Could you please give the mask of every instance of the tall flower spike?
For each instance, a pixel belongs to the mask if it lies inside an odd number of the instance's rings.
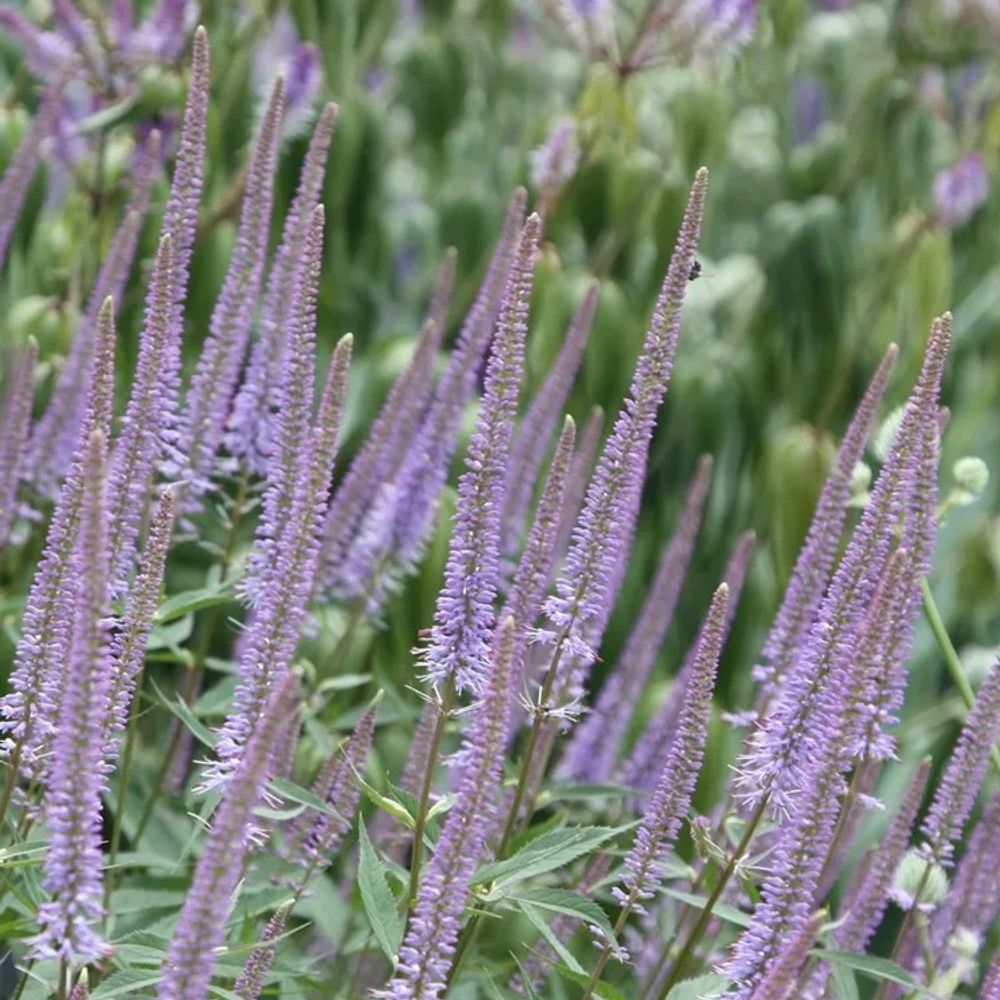
[[[137,679],[144,663],[147,643],[152,629],[159,595],[161,591],[175,513],[175,491],[167,488],[161,495],[153,516],[139,571],[126,599],[126,610],[120,629],[113,642],[114,663],[109,700],[109,712],[105,729],[105,758],[113,762],[118,752],[118,743],[115,737],[126,728]]]
[[[270,225],[273,185],[284,99],[284,82],[280,76],[276,81],[262,119],[248,167],[240,224],[226,277],[214,308],[207,337],[193,377],[181,417],[180,450],[186,463],[181,471],[196,496],[208,488],[239,377],[259,296]]]
[[[312,212],[293,286],[293,301],[289,310],[290,325],[285,346],[275,445],[268,462],[267,487],[264,494],[258,532],[258,544],[249,559],[242,587],[253,603],[260,597],[265,566],[272,560],[267,551],[275,543],[288,519],[300,467],[308,445],[315,379],[316,310],[322,264],[325,211],[318,205]]]
[[[811,523],[785,590],[784,598],[763,647],[760,664],[754,668],[753,677],[760,682],[763,698],[773,696],[781,687],[818,609],[835,563],[848,510],[853,470],[861,458],[898,353],[897,345],[891,344],[875,373],[845,433],[817,503]]]
[[[27,345],[22,356],[15,365],[0,412],[0,549],[6,543],[15,517],[17,498],[23,468],[24,452],[30,424],[33,399],[33,379],[37,357],[37,345],[32,339]]]
[[[292,903],[288,902],[277,909],[269,919],[256,946],[247,959],[243,968],[233,987],[234,993],[243,1000],[258,1000],[265,986],[268,974],[277,954],[278,940],[284,932],[289,914],[292,908]]]
[[[385,602],[395,583],[392,570],[398,567],[408,571],[419,559],[433,523],[433,516],[457,444],[461,410],[475,391],[478,369],[490,341],[517,236],[522,227],[526,192],[518,188],[508,205],[503,230],[475,300],[461,328],[448,363],[438,383],[428,411],[411,439],[404,462],[393,479],[380,485],[336,581],[336,591],[346,597],[364,597],[369,614],[375,615]]]
[[[799,931],[782,949],[770,970],[752,993],[751,1000],[788,1000],[795,995],[794,990],[799,975],[806,962],[821,925],[821,913],[816,913],[806,922]]]
[[[636,834],[634,844],[625,858],[625,872],[622,878],[624,889],[613,890],[617,900],[630,908],[639,908],[641,900],[652,898],[661,880],[661,865],[668,850],[676,838],[691,802],[704,754],[716,673],[725,633],[725,620],[730,588],[723,582],[715,592],[698,645],[698,649],[677,725],[677,733],[651,799]]]
[[[135,546],[157,464],[162,454],[162,435],[166,422],[176,405],[176,385],[171,343],[171,275],[173,271],[173,240],[168,234],[160,240],[148,291],[136,370],[121,430],[114,446],[109,473],[108,496],[110,533],[108,538],[113,590],[123,594],[134,559]]]
[[[1000,951],[997,951],[988,969],[983,981],[980,994],[980,1000],[1000,1000]]]
[[[995,745],[1000,727],[1000,657],[998,657],[981,686],[940,780],[933,801],[922,826],[922,849],[927,858],[939,864],[948,865],[951,861],[954,843],[960,836],[977,797],[991,749]]]
[[[916,768],[887,832],[864,866],[859,868],[845,894],[845,899],[850,901],[847,911],[834,932],[834,939],[839,949],[863,953],[881,922],[889,902],[889,894],[898,865],[906,851],[925,791],[930,771],[930,759],[925,759]],[[823,997],[830,970],[826,963],[820,963],[811,975],[803,992],[804,998]]]
[[[92,927],[102,914],[101,794],[104,783],[102,734],[107,714],[110,672],[108,632],[108,569],[106,539],[105,475],[106,445],[104,434],[99,429],[90,435],[83,475],[79,544],[71,557],[75,560],[77,585],[70,652],[45,797],[45,813],[50,839],[45,861],[43,885],[50,898],[38,908],[39,934],[33,944],[33,953],[40,958],[57,958],[72,965],[90,963],[105,954],[108,948]]]
[[[47,91],[43,97],[36,114],[0,180],[0,262],[2,268],[8,247],[33,176],[41,159],[41,146],[53,131],[58,111],[59,89]]]
[[[271,693],[290,667],[315,583],[322,523],[325,515],[331,475],[346,387],[352,336],[343,337],[335,350],[316,421],[301,460],[291,505],[282,530],[257,541],[268,557],[262,568],[265,585],[245,631],[239,662],[239,679],[230,712],[222,727],[216,750],[219,759],[207,771],[203,788],[222,784],[229,778],[251,734],[255,731]]]
[[[423,659],[428,678],[437,686],[453,679],[458,692],[469,690],[479,696],[485,691],[494,623],[494,604],[500,581],[500,533],[507,463],[522,377],[529,302],[540,230],[540,217],[531,215],[522,232],[501,306],[495,339],[487,369],[484,395],[479,420],[470,442],[465,469],[459,480],[452,536],[429,644]]]
[[[595,470],[554,595],[548,599],[545,610],[554,634],[562,634],[574,656],[590,662],[596,654],[592,635],[601,619],[606,619],[624,567],[633,530],[649,447],[658,411],[667,390],[680,329],[682,307],[696,253],[707,186],[707,171],[703,168],[696,174],[671,260],[634,373],[631,388]]]
[[[916,463],[924,454],[921,445],[929,422],[937,421],[940,382],[950,341],[950,313],[934,321],[925,353],[923,367],[869,501],[840,562],[796,662],[775,705],[750,738],[747,753],[742,756],[738,782],[739,795],[747,808],[754,808],[767,797],[775,813],[787,812],[812,759],[816,757],[815,738],[821,727],[814,720],[831,678],[852,660],[853,647],[859,631],[864,626],[874,593],[889,558],[901,515],[912,500],[916,482]]]
[[[374,735],[375,719],[380,697],[377,697],[358,721],[350,737],[332,753],[321,769],[311,787],[311,793],[337,811],[335,816],[307,809],[290,826],[285,839],[291,854],[306,871],[333,856],[342,840],[350,830],[360,797],[360,787],[355,776],[364,771]]]
[[[251,470],[259,474],[266,473],[275,430],[274,422],[279,406],[286,335],[297,271],[314,210],[318,203],[324,175],[326,159],[338,113],[338,105],[328,102],[317,122],[303,163],[297,191],[286,216],[281,240],[268,274],[257,337],[253,344],[243,381],[234,399],[227,438],[228,451],[243,460]]]
[[[461,918],[472,877],[482,855],[495,813],[503,762],[505,737],[510,707],[508,688],[517,627],[509,616],[500,627],[496,659],[489,673],[487,690],[463,742],[462,763],[454,804],[445,817],[443,827],[425,871],[394,976],[383,995],[398,1000],[431,1000],[443,994],[461,927]]]
[[[234,772],[216,812],[192,877],[190,887],[168,948],[158,992],[159,1000],[202,1000],[207,994],[218,947],[223,943],[226,920],[243,867],[254,824],[253,812],[263,801],[266,783],[270,776],[279,733],[298,700],[298,677],[290,671],[269,697],[258,728],[247,745],[245,753]]]
[[[561,560],[566,550],[574,526],[581,509],[604,429],[604,410],[599,406],[594,406],[590,413],[579,440],[567,478],[564,502],[555,542],[555,553],[557,561]]]
[[[115,338],[112,301],[106,300],[99,316],[97,345],[88,394],[88,409],[75,454],[62,487],[51,518],[44,547],[27,598],[10,681],[11,692],[0,701],[0,731],[13,737],[12,767],[23,761],[35,777],[41,770],[41,756],[54,730],[63,687],[61,680],[68,656],[72,630],[73,598],[76,586],[75,565],[72,553],[79,528],[86,467],[91,431],[98,430],[108,438],[114,387],[114,360]]]
[[[60,483],[68,467],[86,415],[88,372],[93,365],[99,315],[107,297],[120,304],[135,255],[143,220],[147,212],[152,186],[160,167],[160,134],[154,129],[138,156],[130,201],[124,217],[117,230],[93,285],[84,315],[78,325],[66,363],[60,373],[47,408],[33,429],[28,473],[38,492],[52,496],[57,495]]]
[[[391,478],[402,462],[430,393],[434,364],[443,339],[446,308],[454,277],[456,254],[449,250],[440,268],[428,314],[411,360],[395,381],[359,451],[334,494],[326,521],[322,559],[324,589],[333,589],[352,540],[380,484]]]
[[[707,617],[693,645],[687,655],[665,703],[644,731],[621,769],[622,781],[631,787],[646,790],[652,789],[665,761],[671,752],[680,713],[687,696],[687,688],[694,670],[700,641],[700,634],[707,626]],[[723,621],[723,644],[726,640],[738,607],[755,541],[754,532],[746,532],[741,536],[733,550],[724,573],[724,580],[728,587],[729,596]]]
[[[506,555],[516,550],[537,478],[560,413],[564,407],[583,356],[596,308],[600,286],[596,281],[590,284],[568,327],[561,347],[542,386],[521,422],[512,447],[507,481],[503,528],[503,548]]]
[[[639,615],[615,669],[602,688],[592,712],[575,730],[559,767],[560,775],[598,784],[608,779],[616,762],[620,746],[673,617],[701,523],[712,472],[711,456],[703,456],[691,481],[675,531],[664,551]],[[733,605],[738,601],[738,593],[733,593]]]

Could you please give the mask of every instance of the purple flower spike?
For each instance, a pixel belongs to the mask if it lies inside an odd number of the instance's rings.
[[[644,689],[651,669],[671,623],[700,526],[708,491],[713,463],[710,456],[704,456],[700,461],[687,493],[675,531],[664,551],[640,613],[614,671],[603,687],[592,712],[575,730],[559,767],[560,776],[587,782],[600,783],[606,781],[612,773],[625,732]],[[733,605],[738,601],[738,592],[733,592]]]
[[[597,304],[599,284],[594,281],[587,290],[568,328],[562,345],[542,386],[520,424],[512,449],[507,481],[504,520],[504,553],[509,554],[516,550],[537,478],[560,413],[564,407],[583,356]]]
[[[123,593],[135,558],[135,544],[163,443],[162,438],[168,416],[175,411],[179,357],[174,357],[171,342],[171,277],[173,270],[173,239],[167,234],[160,242],[147,295],[137,366],[121,432],[115,442],[110,465],[108,490],[109,518],[109,544],[113,587],[116,593]]]
[[[376,994],[396,1000],[432,1000],[443,994],[461,927],[462,916],[471,879],[480,860],[495,815],[510,707],[509,688],[517,627],[509,616],[500,627],[496,658],[489,673],[486,692],[462,745],[460,775],[454,804],[447,814],[432,856],[424,873],[395,974],[384,992]]]
[[[990,965],[982,984],[980,995],[980,1000],[1000,1000],[1000,951],[994,957]]]
[[[795,794],[810,769],[810,762],[819,756],[816,746],[817,733],[823,728],[814,719],[834,678],[852,667],[854,646],[868,618],[872,600],[890,557],[900,517],[912,503],[918,479],[916,463],[926,460],[928,435],[938,419],[938,396],[943,368],[950,342],[951,316],[947,314],[934,321],[925,354],[923,367],[869,501],[847,547],[775,707],[750,737],[748,752],[742,757],[738,785],[741,800],[750,809],[769,797],[771,809],[779,814],[790,812]],[[850,672],[840,686],[841,694],[854,688]]]
[[[261,475],[266,473],[276,431],[275,416],[280,410],[283,359],[292,298],[303,248],[322,186],[327,155],[338,113],[338,106],[332,103],[326,105],[316,125],[304,160],[296,194],[286,216],[280,244],[276,252],[268,275],[256,340],[253,344],[244,378],[233,402],[226,445],[229,452],[243,460],[251,471]]]
[[[6,542],[15,518],[18,491],[23,467],[24,452],[30,426],[33,397],[33,379],[37,357],[37,345],[32,339],[27,345],[22,356],[14,368],[0,412],[0,550]]]
[[[624,890],[616,889],[614,893],[619,902],[630,909],[641,909],[641,901],[654,897],[661,879],[661,866],[666,854],[676,838],[691,802],[704,754],[717,667],[724,639],[729,587],[723,582],[715,592],[698,645],[693,668],[685,693],[684,703],[679,714],[675,739],[647,809],[638,829],[633,846],[625,858]]]
[[[599,449],[604,428],[604,409],[596,405],[591,411],[579,440],[567,478],[564,503],[556,536],[555,553],[557,561],[563,557],[569,543],[574,525],[580,513],[595,460]]]
[[[0,6],[0,25],[18,45],[26,64],[33,74],[43,80],[56,81],[79,68],[79,59],[71,44],[58,33],[41,30],[17,10],[7,6]]]
[[[694,671],[702,634],[708,623],[707,616],[695,641],[688,653],[667,699],[655,717],[647,726],[621,769],[622,781],[631,787],[644,790],[651,790],[666,761],[671,753],[680,714],[687,696],[687,688]],[[724,574],[729,593],[723,624],[723,644],[727,638],[738,607],[755,541],[754,532],[746,532],[739,539],[731,555]]]
[[[36,169],[41,159],[41,148],[43,141],[51,135],[55,127],[59,95],[57,90],[46,92],[36,114],[0,181],[0,264],[1,269],[25,198]],[[0,23],[6,22],[6,17]]]
[[[411,361],[395,381],[359,451],[333,496],[324,530],[324,545],[322,559],[324,589],[334,589],[356,531],[380,485],[391,478],[404,460],[431,390],[434,364],[443,339],[445,315],[455,271],[456,254],[450,250],[441,266],[428,314]]]
[[[91,434],[85,459],[78,545],[74,554],[77,584],[70,651],[45,795],[45,816],[51,838],[45,860],[43,886],[51,898],[38,908],[39,935],[32,942],[35,957],[59,959],[72,965],[93,962],[109,950],[92,926],[102,915],[101,793],[104,786],[103,730],[108,711],[108,688],[111,672],[108,629],[109,623],[105,488],[106,443],[102,431]]]
[[[234,985],[233,992],[243,1000],[258,1000],[266,984],[268,974],[277,954],[278,940],[284,932],[292,905],[290,901],[278,909],[269,919],[256,946],[247,959],[244,967]]]
[[[312,104],[322,81],[318,50],[315,46],[301,41],[292,18],[285,9],[272,19],[266,35],[253,51],[251,69],[252,84],[257,93],[265,95],[271,90],[276,76],[280,75],[284,78],[287,91],[287,109],[282,138],[287,138],[300,134],[312,116]]]
[[[375,719],[379,698],[377,698],[359,719],[352,734],[328,759],[319,772],[310,790],[338,813],[334,816],[308,809],[300,815],[290,827],[286,836],[286,843],[301,867],[308,870],[322,864],[334,854],[343,839],[350,830],[360,797],[360,787],[354,777],[364,771],[374,733]]]
[[[547,602],[545,612],[554,635],[563,637],[572,655],[589,663],[595,657],[594,634],[602,631],[623,571],[635,522],[648,451],[658,411],[669,383],[680,327],[682,307],[696,253],[707,186],[707,171],[702,167],[695,177],[673,254],[633,378],[629,394],[619,414],[593,476],[554,595]]]
[[[764,697],[771,697],[779,691],[799,651],[821,601],[836,560],[848,508],[853,470],[861,459],[899,349],[893,344],[888,349],[869,385],[846,431],[816,506],[812,521],[787,585],[782,603],[763,647],[760,665],[754,668],[754,679],[760,681]]]
[[[988,762],[989,754],[997,739],[1000,728],[1000,656],[981,686],[938,785],[932,804],[922,826],[923,850],[928,859],[942,865],[951,864],[954,842],[959,839],[976,799]]]
[[[298,677],[290,671],[269,697],[258,728],[247,744],[245,753],[236,767],[215,814],[192,877],[191,884],[169,946],[157,995],[160,1000],[204,1000],[211,980],[217,949],[224,939],[226,921],[254,827],[254,810],[263,802],[266,784],[272,772],[279,734],[298,701]]]
[[[118,743],[115,737],[126,728],[137,679],[144,663],[147,643],[154,623],[154,617],[162,585],[175,512],[175,491],[167,488],[161,495],[152,519],[149,536],[144,548],[140,569],[127,597],[124,619],[113,643],[114,665],[109,700],[109,713],[105,730],[105,758],[113,763],[118,753]]]
[[[180,449],[186,462],[181,474],[190,480],[194,496],[207,490],[236,388],[259,296],[270,223],[274,175],[278,145],[278,134],[284,106],[284,84],[280,76],[275,83],[257,137],[248,167],[240,225],[226,277],[213,312],[208,335],[194,373],[181,418]]]
[[[120,303],[134,258],[154,179],[160,168],[160,133],[153,130],[137,158],[131,199],[92,288],[85,313],[76,331],[68,358],[60,374],[46,410],[33,429],[27,472],[36,487],[43,495],[56,496],[62,479],[68,467],[86,415],[87,371],[93,363],[98,315],[108,297]]]
[[[469,445],[465,470],[459,480],[453,531],[429,645],[422,656],[428,679],[437,686],[453,680],[459,692],[468,690],[479,696],[485,691],[494,623],[493,605],[500,583],[500,532],[507,463],[522,379],[528,309],[541,224],[537,214],[528,218],[517,248],[500,311],[496,335],[488,366],[480,418]]]
[[[518,188],[508,205],[502,233],[475,301],[462,326],[449,361],[437,385],[430,407],[409,445],[405,461],[393,480],[382,484],[359,531],[337,582],[337,591],[344,597],[364,597],[370,614],[377,614],[395,585],[392,563],[408,572],[422,556],[426,539],[433,525],[433,516],[457,443],[462,409],[474,392],[479,365],[488,346],[510,266],[513,249],[522,226],[526,191]]]
[[[230,713],[222,727],[216,750],[219,759],[208,770],[201,788],[225,784],[243,753],[243,748],[255,730],[269,696],[290,668],[314,586],[318,562],[320,533],[326,510],[333,461],[345,393],[352,340],[349,334],[342,339],[335,350],[317,418],[303,452],[287,517],[283,524],[272,524],[257,539],[258,553],[266,557],[261,560],[262,591],[244,635],[239,662],[239,679]]]
[[[98,339],[88,395],[88,410],[76,451],[53,511],[44,547],[27,598],[10,681],[11,692],[0,702],[0,730],[13,739],[12,763],[19,760],[34,777],[40,775],[42,755],[54,731],[63,687],[62,679],[71,639],[76,564],[72,554],[79,528],[87,457],[91,432],[97,430],[108,436],[114,388],[114,357],[115,337],[112,302],[106,299],[98,320]]]
[[[817,913],[805,923],[796,935],[788,941],[777,957],[770,970],[751,994],[750,1000],[787,1000],[796,985],[799,975],[806,962],[822,923],[821,914]]]
[[[966,224],[989,197],[990,179],[986,166],[979,154],[971,153],[953,165],[937,174],[933,184],[933,198],[936,216],[941,225],[948,229],[954,229]]]

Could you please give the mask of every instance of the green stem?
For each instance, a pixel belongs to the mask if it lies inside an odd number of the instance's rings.
[[[679,953],[670,970],[658,995],[658,1000],[664,1000],[671,989],[681,977],[685,969],[686,964],[710,919],[715,905],[721,896],[739,861],[745,853],[765,812],[768,800],[766,795],[749,820],[740,842],[731,854],[699,916],[686,937]]]
[[[0,831],[4,826],[7,812],[14,790],[22,752],[23,742],[19,740],[15,746],[13,753],[7,766],[7,773],[2,796],[0,800]]]
[[[933,862],[927,861],[920,881],[914,893],[912,904],[908,909],[895,939],[889,961],[896,963],[916,914],[933,867]],[[888,995],[890,983],[887,979],[882,981],[875,1000],[884,1000]]]
[[[925,616],[944,658],[945,664],[952,681],[969,710],[975,702],[975,695],[954,646],[951,641],[926,579],[921,578],[921,588]],[[1000,752],[995,745],[991,749],[991,760],[995,771],[1000,777]]]

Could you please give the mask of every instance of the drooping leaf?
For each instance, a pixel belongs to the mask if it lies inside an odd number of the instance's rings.
[[[402,939],[404,927],[397,909],[396,899],[390,889],[387,880],[388,870],[379,857],[369,839],[363,819],[359,824],[360,858],[358,872],[358,883],[364,907],[374,934],[380,946],[394,966]]]

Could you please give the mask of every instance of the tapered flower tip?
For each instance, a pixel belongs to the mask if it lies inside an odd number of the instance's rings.
[[[207,80],[210,50],[208,34],[203,24],[199,25],[194,34],[192,54],[192,73],[195,78]]]
[[[162,132],[158,129],[154,128],[148,133],[143,150],[144,162],[151,164],[156,164],[160,157],[162,150]]]
[[[575,437],[576,427],[576,423],[574,419],[571,415],[567,414],[564,419],[560,439],[560,443],[567,438],[567,436],[571,434]]]

